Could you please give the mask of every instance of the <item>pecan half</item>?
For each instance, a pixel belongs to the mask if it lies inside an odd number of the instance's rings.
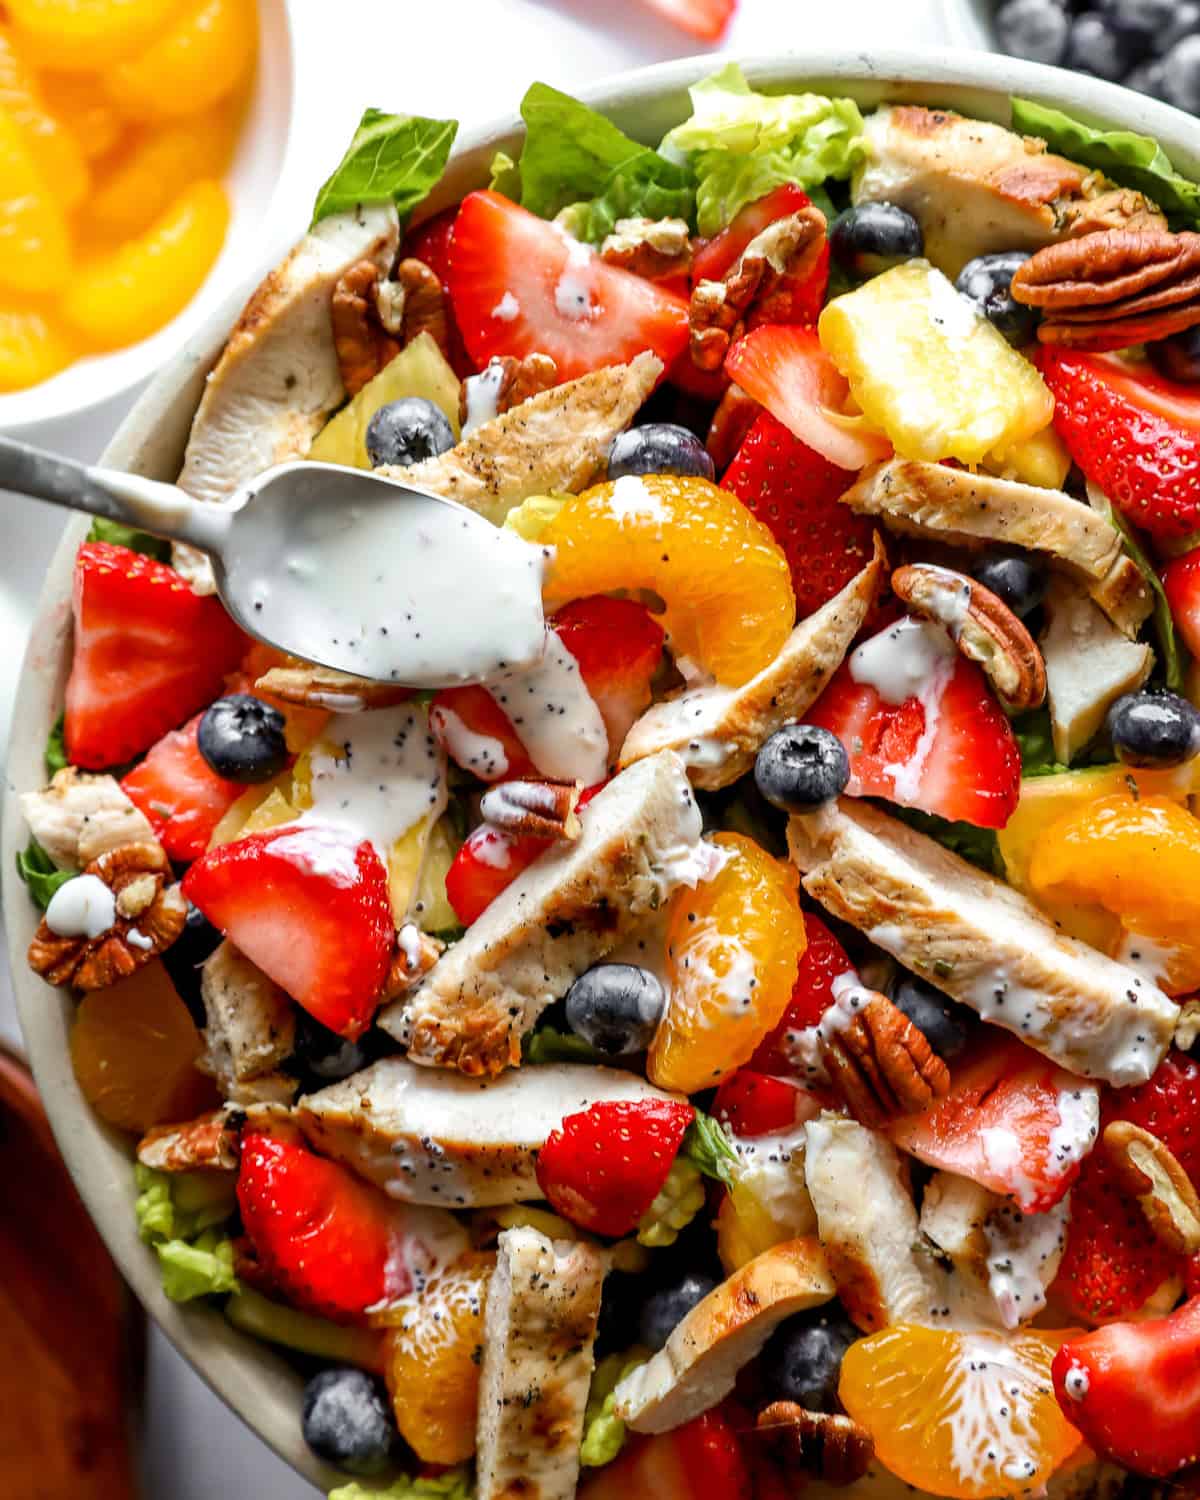
[[[1036,708],[1045,700],[1046,676],[1042,653],[1022,622],[997,595],[963,573],[942,566],[920,563],[902,566],[893,572],[890,584],[895,595],[917,613],[946,627],[962,654],[981,666],[1003,704],[1013,712]]]
[[[1012,295],[1017,301],[1045,310],[1038,337],[1044,342],[1104,351],[1160,337],[1200,323],[1200,234],[1189,232],[1174,234],[1165,230],[1113,228],[1044,247],[1019,268],[1012,280]]]
[[[202,1170],[233,1171],[238,1167],[240,1114],[221,1109],[180,1124],[168,1124],[154,1127],[139,1142],[136,1153],[138,1161],[148,1167],[169,1173]]]
[[[558,383],[557,366],[552,357],[539,353],[533,353],[519,359],[513,356],[494,356],[484,370],[464,381],[460,391],[459,414],[464,436],[482,424],[478,421],[471,422],[471,399],[474,391],[489,388],[490,405],[494,405],[496,416],[507,412],[536,394],[553,388]]]
[[[874,1457],[874,1442],[870,1433],[850,1417],[840,1414],[810,1411],[793,1402],[782,1400],[771,1403],[758,1413],[755,1431],[776,1461],[788,1469],[799,1469],[837,1487],[847,1486],[862,1478]]]
[[[1102,1139],[1121,1186],[1138,1201],[1154,1234],[1163,1244],[1176,1253],[1190,1255],[1200,1249],[1200,1197],[1183,1167],[1164,1142],[1144,1129],[1127,1121],[1114,1121],[1106,1127]]]
[[[812,205],[775,221],[754,237],[721,281],[703,280],[694,288],[689,305],[690,350],[693,363],[700,369],[711,371],[719,369],[732,342],[741,334],[752,311],[767,301],[785,277],[801,282],[815,265],[825,240],[826,218]]]
[[[87,990],[100,989],[127,977],[168,948],[182,932],[188,906],[177,883],[167,884],[173,875],[166,855],[158,843],[134,843],[110,850],[88,864],[80,876],[100,879],[113,892],[113,922],[95,937],[56,934],[43,917],[28,950],[28,965],[52,984]]]
[[[438,939],[419,930],[414,923],[408,922],[399,930],[391,964],[381,994],[380,1004],[398,999],[413,989],[422,977],[431,970],[445,949],[445,944]]]
[[[758,403],[736,384],[730,384],[721,399],[713,415],[706,441],[706,447],[719,476],[729,466],[762,408]]]
[[[875,1130],[890,1120],[926,1108],[949,1091],[950,1077],[946,1063],[933,1052],[925,1036],[885,995],[859,988],[843,993],[820,1025],[820,1053],[829,1077],[856,1121]]]
[[[408,257],[398,263],[392,281],[382,282],[376,296],[376,308],[382,324],[406,346],[422,333],[429,333],[445,356],[449,348],[447,302],[441,281],[431,267],[419,259]]]
[[[691,269],[692,249],[689,229],[685,220],[677,218],[652,219],[644,217],[617,220],[613,231],[602,243],[600,253],[603,260],[651,280],[659,280],[687,274]]]
[[[375,300],[379,276],[378,269],[372,260],[364,259],[348,269],[337,282],[332,295],[331,314],[334,344],[342,380],[348,395],[354,396],[400,351],[401,344],[388,334],[379,320]]]
[[[1192,998],[1182,1002],[1174,1036],[1174,1044],[1180,1051],[1191,1051],[1200,1035],[1200,999]]]
[[[411,697],[411,689],[359,677],[314,664],[297,661],[290,665],[273,667],[254,682],[256,688],[286,703],[337,713],[346,713],[399,704]]]
[[[583,788],[582,782],[569,783],[531,780],[513,780],[493,785],[482,797],[480,807],[483,819],[508,833],[533,835],[554,840],[575,841],[583,830],[576,811]]]

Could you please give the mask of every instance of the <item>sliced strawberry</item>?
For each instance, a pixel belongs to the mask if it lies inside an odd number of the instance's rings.
[[[508,716],[485,687],[474,685],[440,690],[431,701],[430,726],[452,760],[480,780],[491,782],[505,779],[537,776],[537,769],[522,744]]]
[[[1169,562],[1162,572],[1162,581],[1173,618],[1188,650],[1195,656],[1200,656],[1200,548],[1196,548]]]
[[[748,1463],[736,1428],[720,1406],[666,1433],[648,1437],[632,1437],[615,1461],[599,1469],[586,1471],[578,1492],[578,1500],[627,1500],[641,1496],[664,1500],[750,1500],[753,1492]]]
[[[736,1136],[751,1138],[788,1130],[821,1112],[821,1103],[793,1081],[742,1068],[725,1080],[717,1090],[712,1109],[713,1115]]]
[[[202,715],[197,715],[179,730],[171,731],[154,745],[143,760],[120,781],[124,791],[149,820],[170,858],[188,863],[202,856],[219,819],[246,789],[246,785],[219,777],[200,753],[196,737]]]
[[[405,237],[401,251],[401,258],[415,258],[427,265],[436,273],[444,288],[448,283],[453,230],[458,209],[453,206],[409,229]],[[451,306],[447,304],[446,311],[449,362],[457,375],[462,379],[477,372],[477,367],[468,355]]]
[[[807,945],[801,957],[789,1005],[778,1025],[762,1042],[749,1063],[751,1068],[774,1075],[790,1076],[803,1072],[803,1065],[793,1055],[794,1040],[798,1034],[816,1025],[834,1000],[832,981],[854,969],[844,949],[823,921],[807,910],[804,914]]]
[[[1193,1298],[1167,1317],[1134,1323],[1114,1324],[1066,1341],[1058,1350],[1051,1368],[1055,1391],[1064,1413],[1098,1455],[1142,1475],[1163,1478],[1200,1459],[1200,1298]]]
[[[550,1134],[538,1156],[537,1181],[554,1210],[586,1230],[610,1236],[624,1235],[637,1225],[664,1183],[685,1134],[694,1117],[694,1110],[686,1103],[665,1099],[646,1099],[632,1102],[604,1101],[564,1118],[561,1127]]]
[[[428,1234],[430,1209],[411,1212],[343,1166],[311,1152],[294,1126],[273,1120],[268,1125],[250,1124],[242,1131],[237,1194],[243,1224],[263,1271],[303,1310],[341,1322],[362,1320],[367,1307],[403,1296],[413,1287],[409,1268],[425,1261],[433,1247],[422,1244],[416,1221]],[[446,1215],[446,1227],[453,1233],[453,1221]]]
[[[931,663],[919,691],[897,703],[887,701],[870,681],[855,682],[853,660],[842,665],[807,716],[807,721],[833,731],[846,746],[850,761],[849,795],[879,797],[949,819],[991,828],[1003,828],[1017,805],[1020,787],[1020,756],[1016,739],[980,668],[952,649],[947,641],[947,652]],[[918,627],[915,621],[903,620],[888,627],[860,650]]]
[[[183,892],[221,932],[322,1024],[349,1040],[356,1040],[370,1024],[389,965],[395,938],[386,870],[370,842],[357,843],[336,827],[284,825],[219,846],[192,865],[184,879]]]
[[[692,36],[704,42],[714,42],[720,39],[737,4],[737,0],[643,0],[653,9]]]
[[[688,339],[687,307],[683,300],[622,269],[607,265],[589,248],[495,192],[478,190],[464,199],[455,223],[450,258],[450,287],[455,313],[469,352],[480,368],[493,356],[544,353],[554,358],[562,381],[608,365],[625,362],[650,349],[668,366],[683,351]]]
[[[578,664],[582,677],[604,720],[613,759],[633,723],[651,703],[651,681],[661,662],[664,632],[644,606],[634,601],[598,595],[575,600],[558,611],[550,623]]]
[[[97,541],[82,545],[76,559],[73,596],[74,651],[65,700],[65,743],[69,761],[92,770],[117,765],[140,753],[221,693],[223,676],[234,668],[246,650],[246,639],[216,598],[197,596],[177,572],[162,563],[123,547]]]
[[[1099,1110],[1097,1086],[1066,1072],[997,1028],[987,1027],[972,1049],[953,1067],[950,1093],[926,1111],[891,1122],[886,1131],[898,1145],[927,1164],[963,1175],[1000,1194],[1012,1196],[1024,1212],[1044,1212],[1060,1201],[1080,1173],[1080,1162],[1096,1141]]]
[[[1170,381],[1145,362],[1042,346],[1037,359],[1055,401],[1054,425],[1075,462],[1133,524],[1159,540],[1178,539],[1200,528],[1200,394],[1195,386]]]
[[[744,207],[728,227],[703,246],[694,257],[692,269],[693,285],[702,280],[721,280],[754,238],[773,222],[798,212],[812,203],[808,195],[796,184],[784,184]],[[765,306],[754,306],[749,323],[751,328],[770,322],[815,327],[827,290],[830,261],[829,243],[826,238],[816,264],[805,278],[799,279],[785,276],[770,293]]]
[[[788,557],[796,598],[798,620],[803,618],[831,599],[872,558],[874,523],[838,502],[856,476],[831,462],[795,436],[769,412],[763,410],[756,419],[720,484],[735,495],[768,526]]]
[[[892,453],[888,440],[868,427],[862,417],[844,415],[850,387],[821,346],[815,332],[807,328],[771,324],[750,331],[731,348],[723,367],[731,379],[775,416],[793,434],[836,466],[855,471]]]
[[[1138,1310],[1169,1276],[1183,1273],[1182,1258],[1167,1250],[1150,1229],[1142,1209],[1119,1184],[1107,1151],[1097,1150],[1086,1161],[1072,1197],[1072,1211],[1065,1250],[1054,1286],[1054,1296],[1076,1315],[1091,1322],[1122,1316]],[[1200,1062],[1172,1051],[1147,1083],[1128,1089],[1106,1092],[1101,1113],[1101,1129],[1115,1120],[1130,1120],[1164,1141],[1196,1185],[1200,1188]]]
[[[474,830],[459,849],[445,877],[446,894],[460,922],[469,927],[501,892],[551,845],[551,840],[531,835],[514,834],[485,823]]]

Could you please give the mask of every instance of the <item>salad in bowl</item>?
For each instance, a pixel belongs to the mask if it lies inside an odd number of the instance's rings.
[[[98,521],[73,560],[69,673],[41,784],[23,791],[22,879],[41,914],[27,954],[34,973],[73,996],[68,1048],[77,1086],[99,1120],[129,1141],[137,1231],[166,1293],[288,1352],[305,1385],[294,1423],[313,1454],[345,1475],[337,1497],[765,1497],[854,1486],[873,1497],[1114,1494],[1130,1477],[1167,1482],[1200,1458],[1200,1065],[1197,1061],[1200,720],[1189,653],[1200,645],[1200,193],[1154,141],[1013,97],[1009,126],[904,97],[862,104],[836,90],[762,93],[732,64],[692,86],[690,109],[654,148],[545,84],[524,97],[525,134],[459,202],[439,195],[455,124],[370,112],[317,200],[310,232],[251,296],[199,392],[178,482],[217,506],[274,463],[302,459],[373,470],[478,512],[544,563],[545,648],[537,665],[431,691],[335,672],[252,641],[225,616],[203,557]],[[467,597],[446,596],[444,629],[496,630]],[[393,559],[397,619],[423,557]]]

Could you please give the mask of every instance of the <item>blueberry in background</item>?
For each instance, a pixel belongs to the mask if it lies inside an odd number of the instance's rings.
[[[1137,768],[1167,768],[1181,764],[1200,754],[1200,713],[1189,701],[1174,693],[1166,691],[1141,691],[1121,696],[1110,708],[1107,718],[1107,727],[1116,757],[1121,763]]]
[[[1030,257],[1027,252],[1010,251],[979,256],[968,262],[957,277],[955,285],[958,292],[976,305],[983,314],[1011,344],[1018,347],[1032,341],[1035,336],[1038,320],[1038,310],[1015,301],[1011,293],[1011,284],[1014,274]]]
[[[367,454],[372,467],[387,465],[409,466],[439,455],[454,446],[454,434],[449,421],[441,409],[425,397],[403,397],[379,407],[369,421],[366,433]]]
[[[356,1041],[349,1041],[324,1026],[300,1006],[295,1006],[295,1040],[291,1070],[303,1072],[315,1080],[318,1087],[326,1083],[340,1080],[368,1066],[395,1046],[375,1027],[370,1028]]]
[[[1178,8],[1178,0],[1096,0],[1096,8],[1110,22],[1114,29],[1131,46],[1141,46],[1147,50],[1154,49],[1155,39],[1163,34],[1174,22]]]
[[[892,989],[892,1001],[925,1037],[932,1051],[945,1061],[950,1061],[962,1054],[978,1026],[978,1020],[974,1012],[946,996],[907,971],[902,971]]]
[[[608,461],[608,479],[614,480],[627,475],[670,474],[703,478],[711,482],[715,479],[714,463],[701,440],[688,428],[675,423],[659,422],[634,427],[618,435],[611,444]]]
[[[1069,23],[1065,10],[1054,0],[1005,0],[995,15],[996,36],[1002,50],[1014,56],[1041,63],[1056,64],[1062,60],[1067,46]]]
[[[196,1025],[203,1028],[207,1023],[207,1016],[201,993],[201,966],[222,940],[221,933],[209,922],[198,908],[189,904],[184,926],[180,935],[172,945],[162,953],[161,959],[175,989],[187,1007]]]
[[[1114,29],[1108,18],[1095,11],[1087,11],[1073,18],[1070,27],[1064,61],[1065,66],[1110,81],[1118,81],[1126,75],[1133,61],[1125,41]]]
[[[872,276],[924,254],[923,232],[917,220],[903,208],[887,202],[865,202],[837,214],[829,230],[830,246],[833,257],[844,270],[858,277]]]
[[[1175,107],[1194,114],[1200,113],[1200,35],[1195,34],[1185,37],[1163,56],[1161,82],[1162,99]]]
[[[250,784],[266,782],[285,768],[289,758],[285,734],[285,719],[277,708],[252,695],[239,693],[217,699],[202,715],[197,732],[197,744],[203,758],[215,773],[225,779]]]
[[[1149,359],[1158,371],[1169,379],[1183,383],[1200,383],[1200,324],[1163,339],[1149,343],[1146,347]]]
[[[644,1050],[650,1045],[665,1005],[664,987],[655,975],[637,965],[622,963],[601,963],[588,970],[573,983],[565,999],[566,1020],[571,1030],[599,1051],[615,1057]]]
[[[376,1475],[388,1467],[397,1437],[390,1402],[380,1383],[359,1368],[335,1367],[318,1372],[305,1387],[302,1409],[302,1431],[307,1445],[319,1457],[351,1474],[365,1476]]]
[[[997,550],[984,553],[971,565],[971,574],[981,584],[999,597],[1018,618],[1026,618],[1043,601],[1047,583],[1045,569],[1025,554]]]
[[[654,1291],[643,1302],[638,1322],[638,1342],[656,1351],[662,1348],[673,1330],[692,1309],[718,1285],[717,1279],[700,1272],[688,1272],[677,1280]]]
[[[835,1301],[812,1311],[797,1314],[781,1323],[769,1339],[760,1357],[759,1371],[762,1381],[775,1398],[794,1402],[811,1411],[830,1412],[838,1410],[837,1391],[842,1360],[850,1345],[860,1337],[859,1331],[850,1321],[840,1303]]]

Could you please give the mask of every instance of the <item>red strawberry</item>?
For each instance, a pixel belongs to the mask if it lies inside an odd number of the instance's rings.
[[[333,827],[287,825],[250,835],[214,849],[192,865],[184,879],[183,892],[219,930],[320,1022],[347,1039],[356,1040],[370,1024],[389,965],[395,938],[386,871],[374,848]]]
[[[800,439],[832,463],[850,471],[890,455],[891,443],[858,420],[843,415],[850,389],[811,329],[782,325],[766,325],[750,331],[733,346],[725,360],[725,373]]]
[[[407,1221],[408,1211],[344,1166],[311,1152],[294,1126],[274,1121],[267,1127],[251,1124],[242,1131],[237,1194],[243,1225],[263,1269],[299,1308],[341,1322],[362,1320],[366,1309],[383,1300],[398,1298],[412,1289],[408,1265],[421,1258]]]
[[[736,6],[737,0],[643,0],[654,10],[692,36],[704,42],[714,42],[720,39]]]
[[[1044,1212],[1059,1202],[1080,1173],[1080,1160],[1096,1141],[1098,1109],[1097,1087],[1063,1070],[996,1028],[988,1027],[962,1061],[953,1066],[950,1093],[928,1110],[893,1121],[886,1131],[897,1144],[923,1162],[968,1177],[999,1194],[1012,1196],[1024,1212]]]
[[[666,1099],[646,1099],[631,1102],[603,1101],[564,1118],[561,1127],[550,1134],[538,1155],[537,1178],[543,1193],[555,1211],[586,1230],[610,1236],[623,1236],[636,1226],[662,1186],[695,1113],[689,1104]]]
[[[1060,1347],[1051,1366],[1055,1392],[1064,1413],[1102,1459],[1111,1460],[1139,1474],[1163,1478],[1200,1459],[1200,1298],[1193,1298],[1167,1317],[1134,1323],[1114,1324],[1069,1340]]]
[[[887,702],[871,682],[855,682],[851,663],[843,663],[806,718],[834,732],[848,749],[851,771],[847,792],[853,796],[874,796],[981,827],[1004,828],[1019,798],[1021,761],[1016,739],[980,668],[957,653],[947,642],[947,654],[931,664],[920,691],[898,703]],[[871,639],[877,641],[916,628],[914,621],[902,620]]]
[[[686,303],[640,277],[606,264],[589,248],[495,192],[478,190],[464,199],[454,226],[449,282],[455,313],[469,352],[480,367],[493,355],[543,353],[555,358],[560,381],[612,364],[625,362],[646,349],[654,351],[668,367],[688,342]]]
[[[788,1076],[798,1074],[802,1067],[793,1056],[791,1040],[796,1034],[816,1025],[834,1000],[832,985],[835,979],[853,970],[853,966],[841,945],[823,921],[807,910],[804,914],[807,945],[801,958],[789,1005],[778,1025],[761,1043],[751,1060],[750,1067],[769,1074]]]
[[[578,1500],[629,1500],[634,1495],[666,1500],[751,1500],[752,1488],[749,1468],[735,1427],[719,1406],[669,1432],[649,1437],[632,1437],[615,1461],[586,1475],[579,1487]]]
[[[421,261],[432,269],[445,287],[448,283],[452,237],[458,206],[453,206],[408,230],[402,247],[401,258],[410,257]],[[448,360],[456,374],[462,379],[476,372],[476,366],[467,353],[451,306],[447,303]]]
[[[1087,1159],[1072,1197],[1072,1210],[1065,1251],[1054,1286],[1054,1295],[1078,1316],[1092,1322],[1136,1312],[1168,1276],[1183,1272],[1182,1258],[1169,1252],[1151,1231],[1140,1208],[1119,1185],[1107,1152],[1099,1149]],[[1126,1090],[1106,1092],[1101,1114],[1101,1129],[1114,1120],[1128,1120],[1165,1141],[1195,1184],[1200,1185],[1200,1062],[1172,1051],[1147,1083]]]
[[[445,877],[446,894],[460,922],[469,927],[502,891],[551,845],[551,840],[531,835],[513,834],[485,823],[474,830],[459,849]]]
[[[171,859],[192,862],[204,853],[217,822],[246,789],[246,785],[219,777],[200,753],[196,736],[202,715],[198,715],[180,729],[168,733],[152,747],[144,759],[120,781],[124,791],[149,820]]]
[[[1196,548],[1169,562],[1162,572],[1162,581],[1174,621],[1189,651],[1195,656],[1200,656],[1200,548]]]
[[[73,590],[74,652],[66,693],[65,737],[68,760],[84,768],[98,769],[120,764],[140,753],[221,693],[223,676],[237,665],[246,650],[246,639],[215,597],[198,597],[173,568],[113,543],[87,542],[78,550]]]
[[[713,1115],[738,1137],[755,1137],[789,1130],[820,1112],[821,1105],[815,1098],[790,1080],[741,1068],[719,1086],[713,1105]]]
[[[744,207],[729,225],[699,250],[693,260],[692,281],[721,280],[752,240],[774,221],[798,212],[812,201],[796,184],[784,184]],[[748,325],[752,328],[768,322],[814,326],[823,305],[828,282],[830,258],[829,244],[826,238],[817,263],[807,277],[800,281],[785,277],[769,295],[767,308],[755,307]]]
[[[833,464],[795,436],[769,412],[763,411],[757,418],[721,481],[722,487],[738,497],[770,529],[788,557],[800,620],[832,598],[872,558],[874,526],[869,517],[857,515],[837,499],[853,484],[854,474]]]
[[[430,726],[452,760],[479,779],[487,782],[537,776],[537,769],[520,741],[508,716],[485,687],[478,685],[441,689],[431,701]]]
[[[598,595],[575,600],[558,611],[550,623],[578,664],[582,677],[603,718],[614,759],[631,725],[651,703],[650,683],[661,662],[664,632],[644,606],[634,601]]]
[[[1144,362],[1134,363],[1109,355],[1090,354],[1042,346],[1037,361],[1055,400],[1054,425],[1075,462],[1133,524],[1159,540],[1178,539],[1200,528],[1200,397],[1195,386],[1170,381]]]

